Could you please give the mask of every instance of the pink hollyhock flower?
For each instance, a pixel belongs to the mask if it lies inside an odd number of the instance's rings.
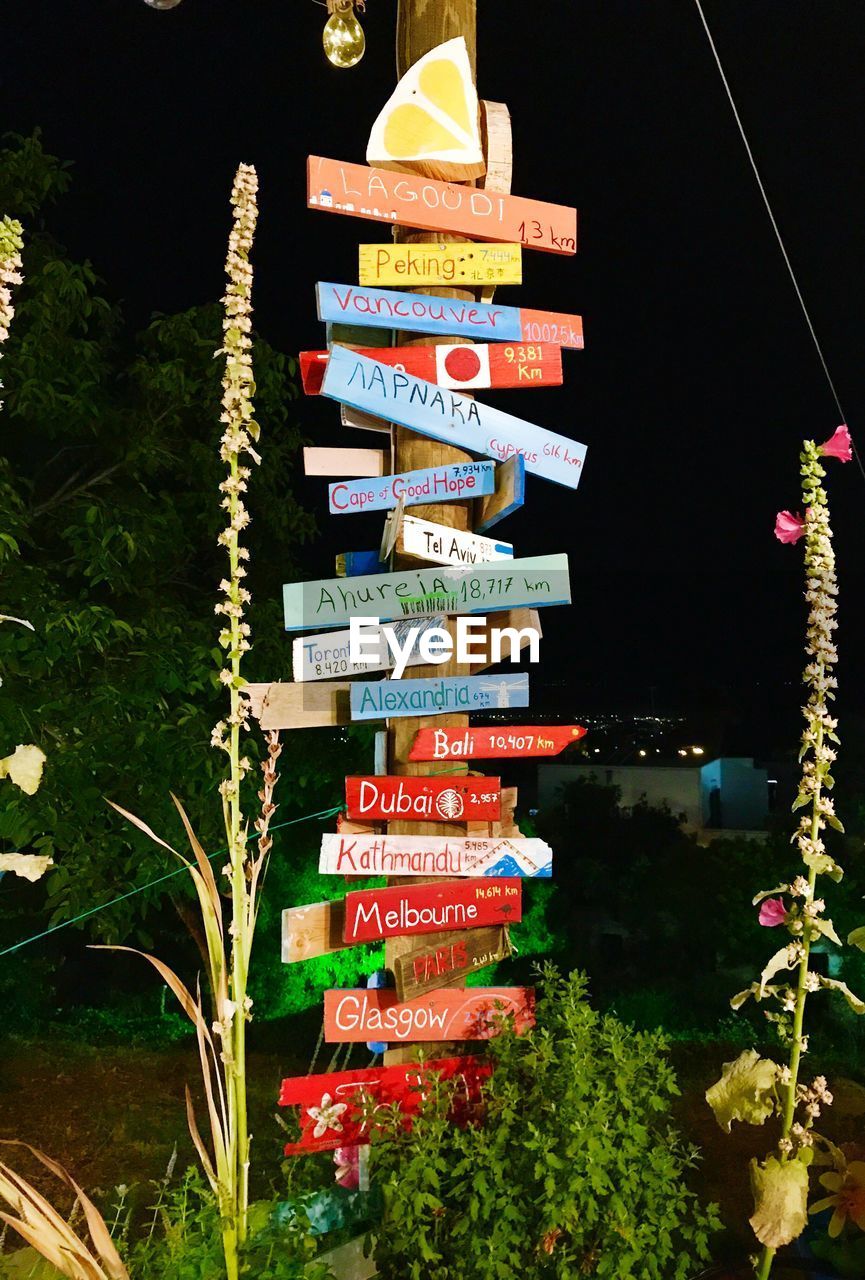
[[[783,898],[765,899],[761,905],[758,918],[759,924],[765,927],[776,927],[785,923],[787,914],[787,910]]]
[[[820,452],[823,456],[836,458],[843,462],[849,462],[852,458],[852,444],[850,434],[846,424],[842,424],[837,428],[832,437],[820,446]]]
[[[359,1187],[359,1150],[357,1146],[336,1148],[334,1152],[334,1164],[336,1165],[335,1182],[346,1190],[353,1190]]]
[[[785,510],[777,514],[774,533],[779,542],[791,544],[797,542],[805,533],[805,521],[803,516]]]

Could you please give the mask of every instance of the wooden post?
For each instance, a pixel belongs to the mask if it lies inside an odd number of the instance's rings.
[[[476,0],[401,0],[398,9],[397,50],[397,75],[401,78],[417,60],[442,42],[463,35],[474,75],[476,68]],[[470,461],[471,455],[403,428],[396,428],[394,472],[398,472]],[[389,724],[390,767],[395,774],[425,773],[429,767],[409,760],[409,754],[417,729],[429,726],[466,727],[468,716],[404,717]],[[472,531],[472,503],[455,502],[414,507],[411,512],[417,517],[450,527]],[[421,824],[402,821],[387,824],[389,834],[465,834],[465,828],[455,824]],[[416,946],[416,940],[401,938],[386,941],[386,966],[393,971],[396,960]],[[470,674],[453,660],[435,667],[416,667],[411,675],[435,677]],[[396,239],[409,243],[440,242],[459,238],[435,233],[397,230]],[[425,1046],[432,1057],[467,1051],[468,1044],[433,1043]],[[408,1061],[415,1056],[410,1046],[391,1049],[385,1055],[386,1064]],[[443,288],[423,290],[438,296],[473,299],[472,291]],[[414,345],[428,343],[430,339],[402,333],[399,342]],[[450,985],[463,986],[465,981],[456,977]],[[430,935],[428,941],[434,946],[440,935]],[[400,878],[392,878],[388,884],[405,883]]]

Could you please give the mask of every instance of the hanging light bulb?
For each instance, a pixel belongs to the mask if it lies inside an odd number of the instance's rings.
[[[328,60],[337,67],[346,68],[353,66],[363,57],[366,42],[363,30],[355,14],[355,2],[362,12],[365,7],[362,0],[327,0],[327,5],[330,15],[323,30],[323,47]]]
[[[168,10],[178,6],[181,0],[145,0],[145,2],[148,6],[157,10]]]

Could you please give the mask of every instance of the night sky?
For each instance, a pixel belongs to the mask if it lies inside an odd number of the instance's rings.
[[[586,351],[565,353],[564,388],[481,397],[590,446],[584,476],[577,494],[531,477],[526,508],[497,529],[521,554],[570,553],[575,608],[547,612],[544,675],[565,684],[564,704],[686,711],[725,706],[741,724],[726,748],[748,752],[781,706],[796,711],[802,631],[801,548],[784,548],[771,537],[775,510],[797,506],[799,441],[829,436],[839,420],[770,227],[692,0],[550,0],[545,4],[479,0],[479,93],[510,105],[514,130],[514,193],[579,207],[581,247],[576,259],[525,252],[523,287],[500,292],[501,301],[584,315]],[[261,182],[255,301],[259,332],[288,353],[323,345],[312,289],[317,278],[355,283],[357,241],[388,238],[385,227],[305,209],[305,156],[310,152],[363,163],[368,129],[394,84],[395,0],[368,0],[366,58],[352,71],[333,70],[320,53],[325,10],[309,0],[185,0],[172,12],[155,12],[137,0],[13,0],[3,20],[2,126],[25,134],[39,124],[48,150],[75,162],[74,185],[51,224],[76,257],[89,256],[134,324],[220,296],[232,174],[239,160],[256,164]],[[855,437],[862,419],[862,341],[865,10],[859,0],[707,0],[706,11]],[[842,712],[863,705],[862,515],[865,481],[854,465],[833,465],[831,481],[840,578]],[[380,517],[327,517],[325,481],[309,481],[303,491],[321,520],[323,540],[309,551],[309,577],[331,576],[333,551],[377,546]],[[320,400],[299,403],[305,431],[315,444],[377,445],[376,438],[340,431],[336,405]]]

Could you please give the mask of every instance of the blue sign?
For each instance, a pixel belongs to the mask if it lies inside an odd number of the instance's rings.
[[[316,286],[318,317],[321,321],[359,326],[405,330],[441,336],[464,336],[480,341],[522,341],[522,321],[520,308],[383,289],[318,282]]]
[[[322,384],[322,395],[439,440],[503,462],[515,455],[522,456],[528,471],[573,489],[578,486],[586,453],[586,446],[459,394],[417,378],[406,372],[371,359],[343,347],[332,348]]]
[[[527,672],[518,674],[420,679],[409,679],[351,682],[351,720],[375,719],[484,711],[529,705],[529,678]]]
[[[342,481],[329,485],[329,509],[331,514],[344,514],[395,508],[402,497],[405,506],[463,500],[494,493],[495,489],[495,466],[489,462],[469,462],[416,470],[389,476]]]

